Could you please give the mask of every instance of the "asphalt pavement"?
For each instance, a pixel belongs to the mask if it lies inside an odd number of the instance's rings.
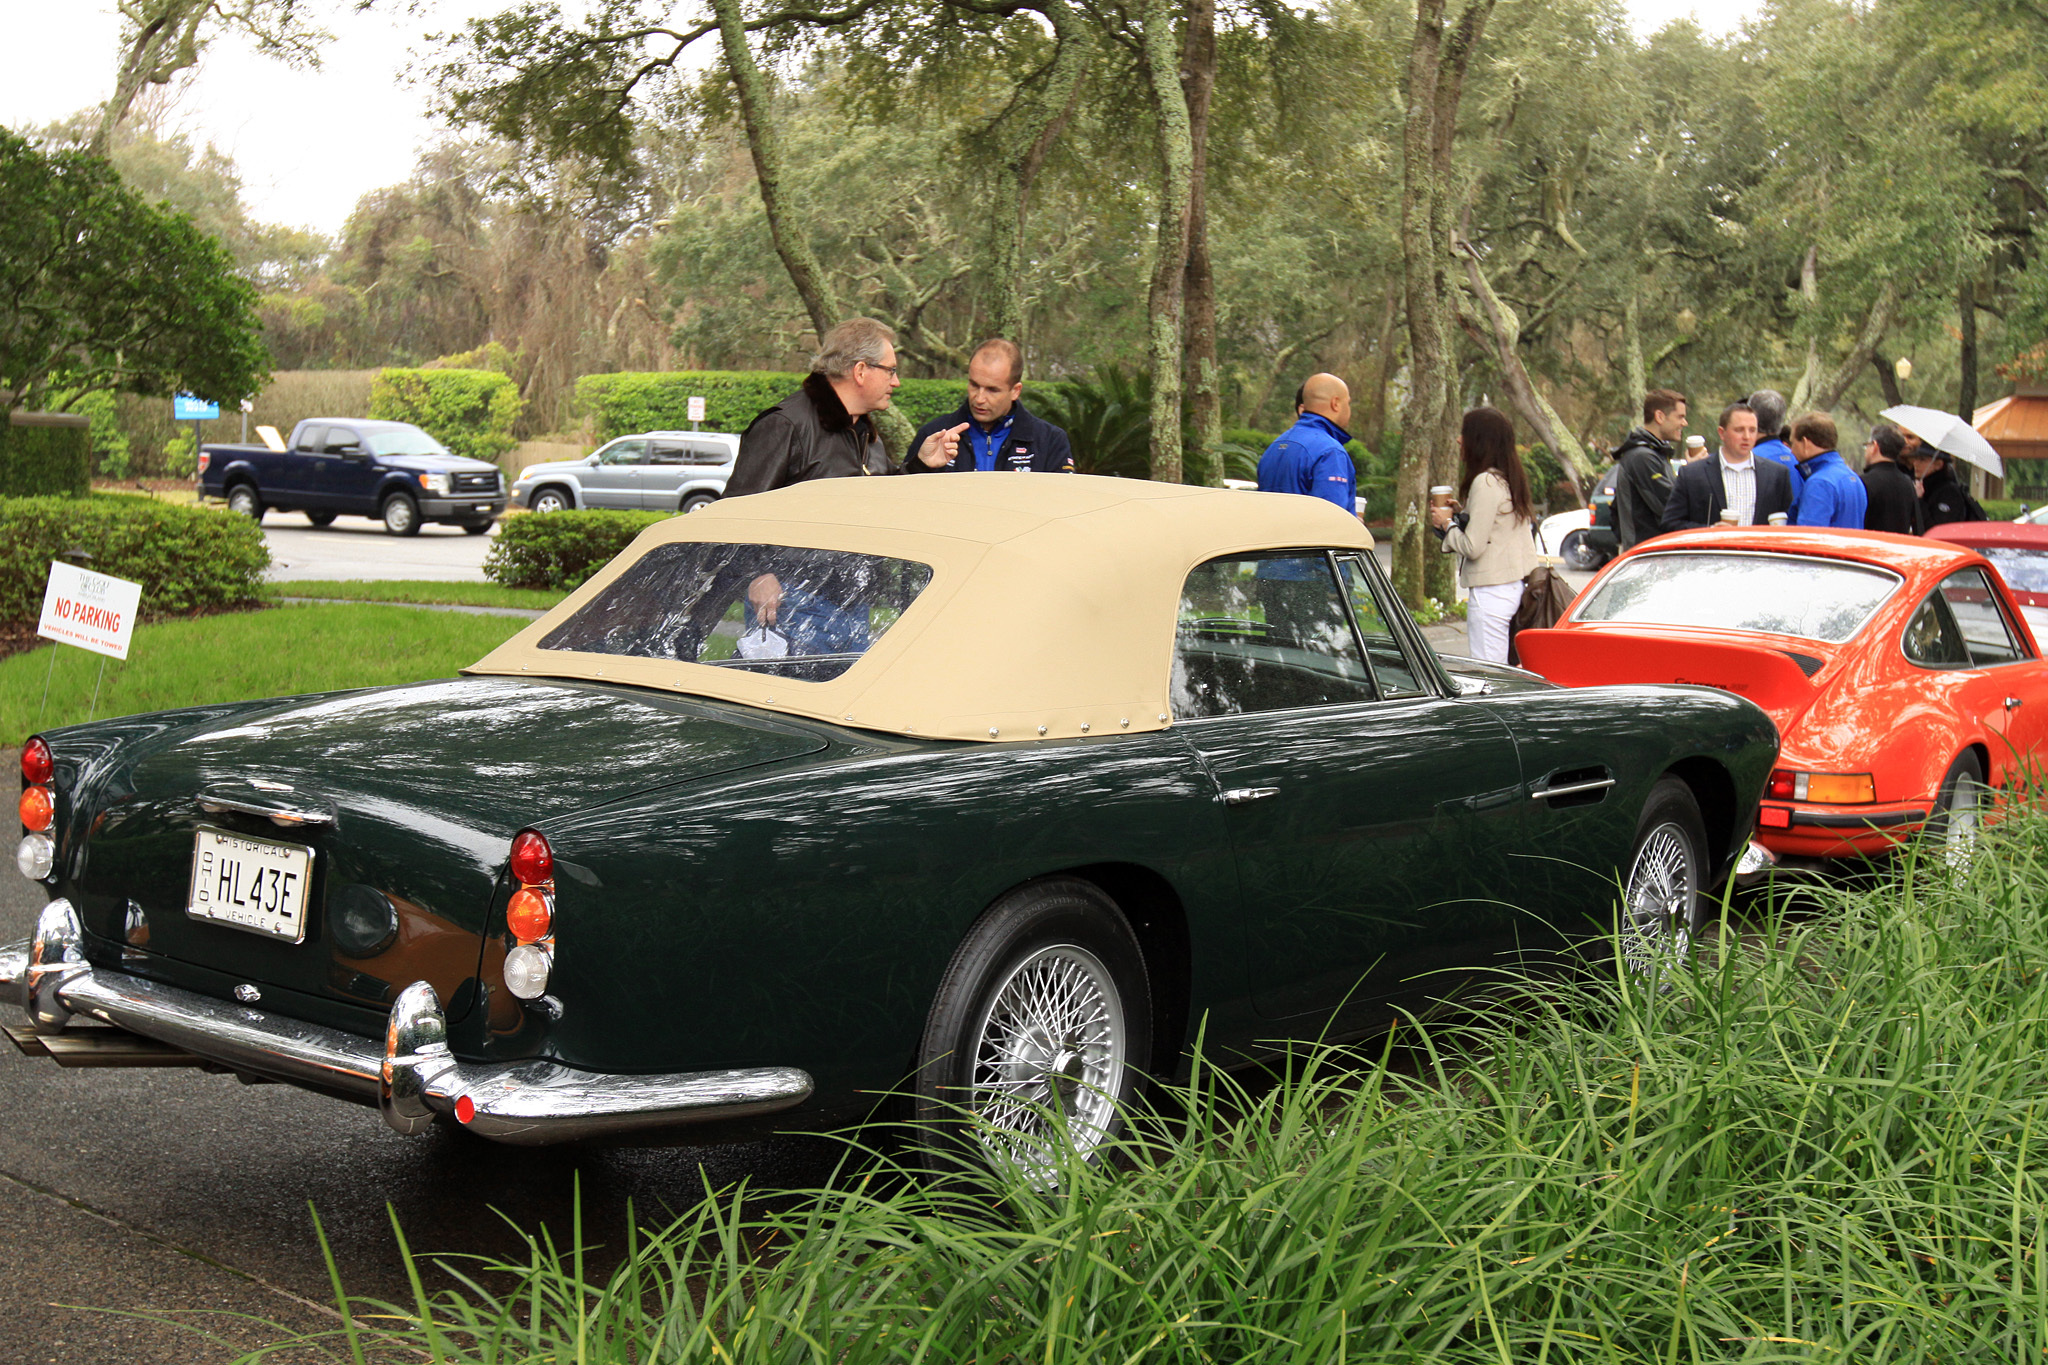
[[[471,536],[455,526],[424,525],[416,536],[402,537],[386,533],[380,520],[341,515],[326,529],[314,529],[302,513],[268,512],[262,525],[273,562],[265,577],[272,582],[311,580],[400,580],[483,581],[481,566],[498,528],[488,535]]]
[[[350,1292],[395,1302],[409,1297],[387,1208],[415,1250],[431,1256],[520,1256],[521,1243],[500,1212],[531,1233],[546,1227],[565,1248],[579,1185],[587,1238],[614,1251],[623,1245],[628,1208],[643,1227],[662,1223],[700,1199],[706,1179],[720,1186],[744,1177],[769,1188],[815,1185],[828,1180],[838,1149],[825,1139],[795,1138],[715,1148],[510,1148],[439,1129],[412,1139],[393,1134],[373,1111],[274,1084],[253,1086],[188,1069],[63,1069],[0,1042],[0,1338],[11,1361],[185,1365],[226,1360],[285,1334],[339,1327],[311,1215],[316,1208]],[[0,943],[27,937],[45,894],[10,868],[0,875]],[[194,1326],[226,1339],[209,1342]]]

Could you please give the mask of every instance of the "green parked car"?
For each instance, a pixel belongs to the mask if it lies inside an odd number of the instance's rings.
[[[24,748],[20,868],[51,896],[32,941],[0,951],[0,995],[27,1008],[16,1042],[61,1063],[202,1065],[374,1105],[403,1134],[448,1121],[511,1144],[694,1130],[694,1139],[860,1120],[892,1093],[923,1121],[969,1125],[984,1143],[1026,1159],[1057,1136],[1088,1149],[1112,1131],[1145,1076],[1175,1076],[1199,1030],[1213,1059],[1252,1058],[1281,1040],[1379,1028],[1394,1005],[1528,944],[1612,932],[1645,965],[1685,950],[1706,888],[1742,855],[1777,744],[1773,724],[1746,700],[1697,687],[1558,689],[1520,671],[1434,656],[1389,589],[1362,525],[1321,500],[1095,478],[834,479],[730,501],[655,526],[574,595],[455,680],[132,716],[38,735]]]

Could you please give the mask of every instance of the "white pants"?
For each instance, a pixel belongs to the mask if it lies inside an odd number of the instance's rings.
[[[1485,661],[1503,664],[1508,662],[1509,624],[1520,603],[1523,591],[1523,582],[1515,581],[1506,584],[1470,587],[1467,600],[1468,648],[1472,657]]]

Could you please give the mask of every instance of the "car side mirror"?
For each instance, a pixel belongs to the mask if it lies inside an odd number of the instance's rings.
[[[599,457],[595,452],[583,458],[585,459],[581,462],[587,466],[597,466],[600,462]]]
[[[329,453],[353,458],[362,457],[365,453],[360,445],[352,444],[333,448]]]

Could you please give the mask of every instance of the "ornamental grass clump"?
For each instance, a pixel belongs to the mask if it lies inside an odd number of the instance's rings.
[[[1609,967],[1565,981],[1500,981],[1453,1023],[1413,1023],[1364,1050],[1316,1049],[1256,1086],[1205,1069],[1134,1129],[1105,1164],[912,1179],[877,1157],[803,1199],[757,1203],[746,1189],[711,1192],[684,1218],[598,1260],[577,1235],[533,1234],[523,1262],[462,1270],[458,1288],[393,1307],[350,1301],[356,1324],[326,1343],[339,1359],[391,1355],[468,1362],[1276,1361],[2021,1361],[2048,1353],[2048,1123],[2040,1077],[2048,1045],[2048,822],[2027,815],[1988,837],[1965,872],[1922,860],[1866,892],[1822,891],[1800,910],[1727,925],[1694,965],[1645,984]]]

